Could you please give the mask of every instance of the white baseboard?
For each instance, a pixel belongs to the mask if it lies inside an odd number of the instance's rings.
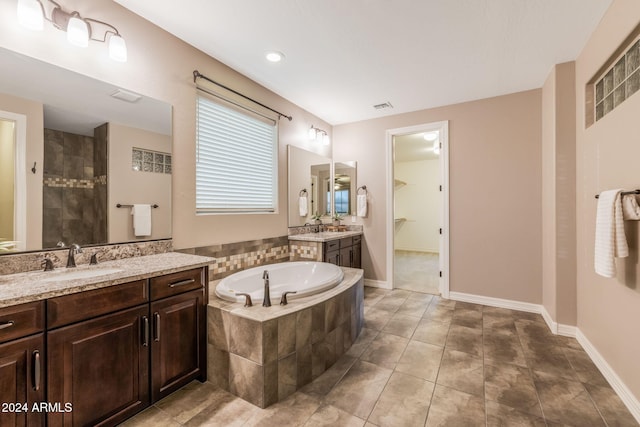
[[[482,296],[471,294],[456,292],[449,292],[449,299],[465,302],[480,304],[495,307],[503,308],[535,313],[541,313],[541,306],[537,304],[528,303],[491,297]]]
[[[387,289],[391,290],[392,288],[391,284],[386,281],[382,281],[370,279],[364,279],[364,286],[367,286],[377,288]]]
[[[577,329],[576,338],[609,383],[637,421],[640,423],[640,402],[633,394],[624,383],[593,345],[579,329]]]
[[[579,343],[584,349],[629,410],[636,420],[640,423],[640,401],[633,394],[611,367],[590,342],[582,333],[578,327],[556,323],[543,305],[528,303],[456,292],[450,292],[450,299],[458,301],[467,302],[522,311],[537,313],[541,314],[550,329],[554,334],[576,338]]]

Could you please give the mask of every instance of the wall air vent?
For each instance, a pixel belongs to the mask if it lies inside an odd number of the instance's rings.
[[[386,102],[374,105],[373,106],[376,110],[380,110],[384,109],[393,108],[393,105],[389,102],[388,101]]]

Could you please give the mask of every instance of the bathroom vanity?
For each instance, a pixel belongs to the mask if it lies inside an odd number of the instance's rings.
[[[21,404],[0,412],[0,425],[45,425],[53,426],[64,425],[115,425],[195,379],[206,380],[206,307],[208,300],[208,264],[211,258],[175,253],[167,253],[113,261],[96,266],[85,266],[67,270],[61,268],[51,272],[33,272],[0,276],[0,401]],[[70,275],[81,278],[65,280],[65,274]]]
[[[296,234],[298,235],[289,235],[291,260],[311,260],[329,262],[344,267],[361,268],[362,235],[362,231],[326,232]]]

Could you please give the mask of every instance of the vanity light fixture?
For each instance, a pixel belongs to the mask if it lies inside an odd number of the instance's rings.
[[[71,44],[82,47],[87,47],[90,40],[106,43],[108,39],[110,59],[120,62],[127,62],[126,44],[119,32],[113,25],[92,18],[82,17],[78,11],[68,12],[64,11],[61,5],[52,0],[48,0],[44,3],[40,0],[18,0],[17,13],[19,23],[29,29],[42,32],[44,20],[51,22],[54,27],[67,33],[67,39]],[[51,9],[47,17],[47,8]],[[102,34],[101,38],[95,34]]]
[[[327,147],[330,143],[330,139],[327,132],[326,131],[316,127],[312,125],[310,129],[309,130],[309,139],[312,141],[320,142]]]

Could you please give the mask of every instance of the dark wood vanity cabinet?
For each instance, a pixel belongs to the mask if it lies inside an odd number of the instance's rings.
[[[151,295],[152,299],[151,308],[152,334],[151,347],[151,397],[154,402],[168,395],[193,379],[206,380],[206,288],[203,284],[206,279],[201,268],[151,279]]]
[[[361,235],[349,237],[328,241],[323,243],[323,261],[332,263],[340,266],[356,268],[361,268]]]
[[[0,309],[0,406],[0,426],[45,426],[45,413],[34,410],[34,406],[45,400],[44,329],[44,302],[34,302]]]
[[[47,335],[48,345],[48,402],[61,403],[62,411],[48,414],[48,425],[82,426],[87,425],[112,426],[124,420],[194,379],[206,380],[206,335],[207,271],[205,267],[139,281],[55,298],[47,300],[48,318],[51,326]],[[71,411],[65,411],[65,404],[70,404]]]
[[[63,410],[48,413],[48,425],[55,426],[115,425],[146,407],[149,403],[149,308],[146,304],[53,330],[48,333],[48,402],[61,404]]]

